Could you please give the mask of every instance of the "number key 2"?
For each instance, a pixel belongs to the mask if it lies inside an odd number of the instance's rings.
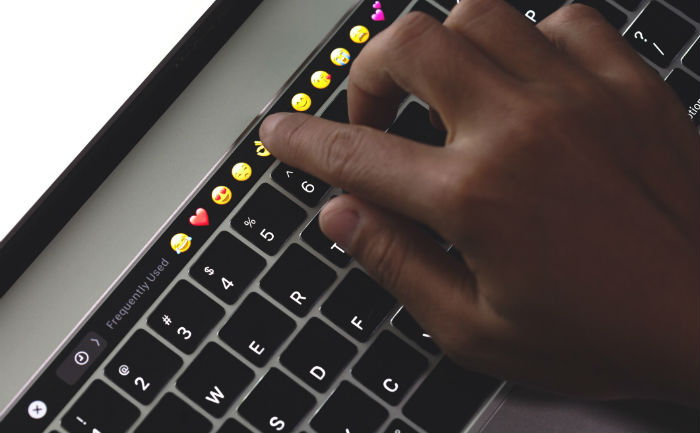
[[[141,403],[148,404],[153,400],[160,390],[172,377],[182,364],[182,359],[144,330],[138,330],[121,349],[105,369],[105,375]]]
[[[307,216],[305,211],[268,184],[263,184],[258,189],[239,211],[232,221],[233,228],[267,254],[273,255],[278,252],[284,242]]]
[[[312,207],[317,205],[325,193],[330,189],[329,185],[318,179],[293,167],[280,163],[276,169],[272,172],[272,178],[281,186],[305,204]]]

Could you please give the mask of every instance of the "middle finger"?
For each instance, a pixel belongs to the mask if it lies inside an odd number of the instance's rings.
[[[413,12],[403,17],[368,43],[352,65],[348,87],[348,109],[351,122],[367,125],[382,129],[388,128],[394,117],[405,92],[412,93],[439,111],[449,131],[464,115],[465,111],[478,109],[486,99],[498,98],[499,93],[514,80],[504,71],[490,60],[467,40],[426,14]]]

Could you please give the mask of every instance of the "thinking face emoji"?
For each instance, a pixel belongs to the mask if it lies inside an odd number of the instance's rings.
[[[187,251],[190,247],[192,238],[187,235],[183,233],[178,233],[171,238],[171,247],[178,255]]]
[[[351,58],[350,53],[346,49],[342,48],[335,48],[331,53],[330,58],[333,64],[337,66],[345,66],[350,62]]]
[[[311,105],[311,99],[307,94],[303,93],[298,93],[292,98],[291,103],[293,108],[297,111],[305,111],[309,109]]]
[[[331,79],[331,75],[324,71],[320,70],[313,73],[311,77],[311,83],[315,88],[320,89],[324,89],[329,86]]]
[[[243,182],[247,180],[251,177],[252,173],[252,168],[247,163],[243,162],[239,162],[233,166],[232,171],[232,175],[235,180]]]
[[[364,43],[368,40],[369,36],[369,31],[365,26],[360,25],[353,27],[350,31],[350,39],[354,42],[360,44]]]
[[[218,186],[212,190],[212,199],[216,204],[220,205],[224,205],[228,203],[231,199],[232,195],[231,191],[228,187],[222,186]]]

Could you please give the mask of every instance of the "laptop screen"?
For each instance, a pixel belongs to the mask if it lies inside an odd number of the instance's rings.
[[[3,211],[0,215],[0,241],[4,237],[140,84],[213,2],[213,0],[193,0],[174,2],[165,0],[105,2],[82,0],[59,2],[42,0],[38,2],[3,2],[0,8],[0,40],[13,42],[3,44],[3,66],[0,70],[0,115],[4,120],[0,133],[0,154],[4,169],[0,171],[0,195],[3,201]]]

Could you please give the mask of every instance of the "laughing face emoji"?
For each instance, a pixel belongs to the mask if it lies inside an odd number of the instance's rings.
[[[182,233],[178,233],[172,237],[170,243],[172,248],[178,255],[185,252],[190,248],[191,244],[192,238],[186,234]]]

